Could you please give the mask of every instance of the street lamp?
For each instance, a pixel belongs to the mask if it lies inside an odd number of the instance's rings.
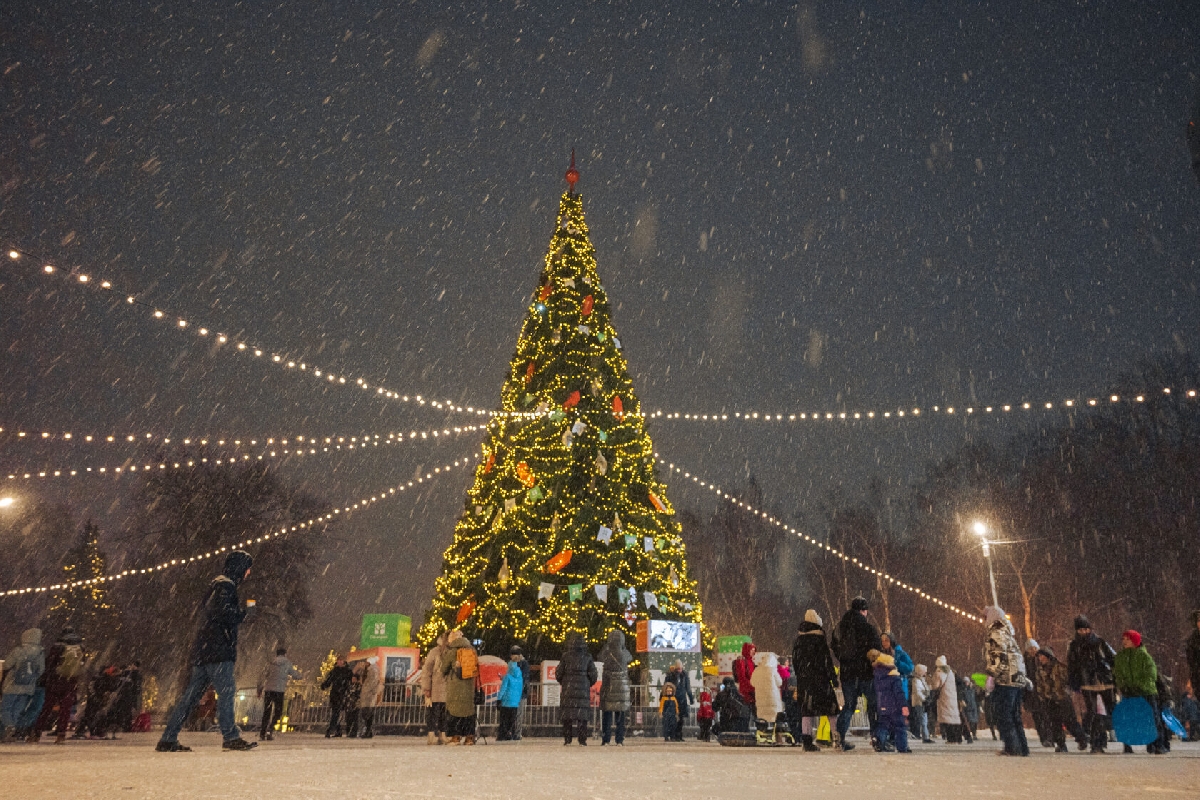
[[[988,529],[985,523],[981,521],[975,521],[972,526],[973,532],[981,538],[983,553],[987,562],[989,571],[990,586],[993,599],[993,605],[999,608],[998,598],[990,550],[990,543],[987,537]]]
[[[14,505],[15,499],[12,497],[5,496],[7,497],[0,497],[0,508],[8,508]]]

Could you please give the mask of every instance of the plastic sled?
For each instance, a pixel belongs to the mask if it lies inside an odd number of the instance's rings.
[[[1157,740],[1159,735],[1153,708],[1144,697],[1128,697],[1117,703],[1112,712],[1112,720],[1116,739],[1126,745],[1135,746],[1142,746],[1151,744]]]
[[[1163,710],[1162,715],[1163,721],[1170,731],[1182,740],[1187,739],[1187,732],[1184,726],[1170,710]]]

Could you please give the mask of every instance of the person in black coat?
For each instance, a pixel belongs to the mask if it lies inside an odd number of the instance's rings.
[[[344,657],[338,657],[334,666],[320,685],[320,689],[329,691],[330,721],[325,734],[326,739],[332,736],[340,737],[343,735],[341,722],[343,713],[346,709],[354,676],[351,668]]]
[[[745,732],[749,730],[751,715],[750,707],[743,699],[737,687],[736,681],[731,677],[727,677],[722,680],[722,685],[713,701],[713,709],[716,716],[715,730],[718,734],[726,732]]]
[[[247,552],[236,550],[227,554],[222,574],[212,581],[200,607],[201,626],[194,641],[191,653],[191,675],[187,687],[173,709],[163,735],[155,749],[161,752],[181,752],[191,750],[179,744],[178,735],[192,709],[200,700],[210,684],[215,688],[218,699],[218,718],[223,738],[223,749],[248,751],[257,745],[242,739],[234,718],[234,698],[236,691],[234,669],[237,652],[238,628],[248,614],[239,601],[238,586],[249,575],[253,559]]]
[[[1089,620],[1083,615],[1078,615],[1075,620],[1076,636],[1069,645],[1067,662],[1068,682],[1071,689],[1082,694],[1085,705],[1084,729],[1088,732],[1093,753],[1106,752],[1111,713],[1115,705],[1115,688],[1113,674],[1115,652],[1108,643],[1092,631]]]
[[[591,703],[591,688],[598,678],[598,672],[582,635],[574,631],[567,638],[563,655],[558,668],[557,678],[561,687],[560,716],[563,728],[564,744],[570,745],[573,732],[577,733],[579,744],[586,746],[589,722],[592,716]]]
[[[872,743],[877,746],[876,729],[877,715],[873,668],[867,653],[872,650],[882,651],[882,641],[878,629],[867,620],[869,605],[865,598],[856,597],[838,625],[833,636],[833,650],[839,661],[844,706],[837,720],[837,730],[839,737],[839,746],[844,750],[852,749],[853,745],[845,740],[859,696],[865,696]]]
[[[796,698],[797,712],[801,719],[801,734],[804,750],[812,752],[818,750],[814,740],[815,727],[821,716],[833,717],[840,712],[836,694],[838,678],[820,617],[815,610],[809,609],[799,626],[792,653],[792,667],[796,683]]]

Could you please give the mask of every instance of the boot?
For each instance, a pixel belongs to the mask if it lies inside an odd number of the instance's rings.
[[[437,734],[430,730],[427,734],[427,745],[433,745],[440,744]]]
[[[40,742],[41,732],[35,730],[31,730],[28,735],[26,739],[27,743],[36,744]]]
[[[444,732],[437,732],[437,744],[444,745],[448,744],[446,736]]]
[[[452,746],[456,746],[460,745],[461,741],[459,736],[451,736],[447,742],[447,745]]]
[[[476,744],[476,735],[468,735],[463,743],[463,744],[468,746]]]
[[[814,743],[814,739],[812,735],[802,735],[803,751],[806,752],[819,752],[820,748]]]

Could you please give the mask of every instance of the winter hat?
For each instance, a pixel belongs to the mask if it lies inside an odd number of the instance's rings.
[[[998,622],[1006,621],[1006,617],[1003,609],[998,606],[989,606],[985,608],[985,624],[990,628]]]
[[[665,683],[662,688],[663,693],[669,695],[673,695],[675,691],[675,686],[671,683]]]
[[[447,636],[447,643],[455,641],[464,637],[464,635],[460,629],[454,629],[449,632]]]
[[[861,612],[869,609],[869,604],[867,600],[861,596],[853,599],[851,606],[851,610]]]
[[[42,631],[37,628],[31,628],[26,630],[22,633],[21,640],[22,645],[40,645],[42,638]]]
[[[248,552],[240,550],[233,550],[226,557],[222,574],[229,578],[235,584],[239,584],[245,576],[246,571],[250,569],[253,563],[253,559]]]
[[[1142,643],[1142,638],[1139,632],[1132,629],[1124,631],[1123,637],[1128,638],[1132,643],[1135,648],[1140,647]]]
[[[940,668],[948,668],[948,664],[946,656],[942,655],[936,659],[935,663],[935,667]]]
[[[928,667],[923,664],[917,664],[914,669],[914,675],[919,678],[923,678],[928,672]]]
[[[804,619],[806,622],[820,626],[822,626],[823,622],[821,618],[815,610],[816,609],[808,609],[805,614]]]
[[[1039,645],[1037,641],[1031,638],[1026,641],[1024,648],[1024,652],[1028,652],[1032,651],[1036,653],[1039,649]]]
[[[1051,646],[1048,645],[1039,649],[1037,654],[1046,656],[1052,660],[1056,660],[1056,656]]]
[[[1074,621],[1074,629],[1077,631],[1084,628],[1091,629],[1091,624],[1085,615],[1079,614]]]

